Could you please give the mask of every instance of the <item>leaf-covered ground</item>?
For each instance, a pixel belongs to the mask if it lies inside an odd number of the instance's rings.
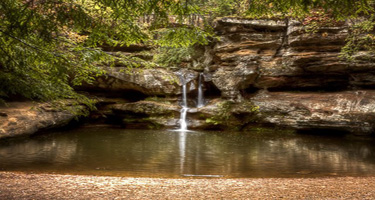
[[[0,199],[375,199],[375,177],[350,177],[328,178],[270,178],[248,179],[177,179],[143,178],[115,177],[64,175],[11,173],[7,172],[0,172]]]

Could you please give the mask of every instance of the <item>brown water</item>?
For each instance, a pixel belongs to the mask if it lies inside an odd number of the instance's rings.
[[[266,130],[243,132],[206,132],[200,131],[183,133],[171,131],[147,130],[131,130],[100,127],[91,127],[40,135],[20,140],[0,140],[0,171],[23,171],[39,173],[78,174],[144,177],[312,177],[335,176],[375,176],[375,140],[371,138],[337,136],[333,137],[295,134],[278,130]]]

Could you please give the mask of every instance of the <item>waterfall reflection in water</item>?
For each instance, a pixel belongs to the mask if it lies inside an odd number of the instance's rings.
[[[344,137],[330,137],[290,134],[271,130],[253,133],[221,132],[200,132],[178,133],[171,131],[141,130],[129,130],[105,128],[82,128],[71,131],[37,136],[24,140],[4,140],[0,142],[0,169],[4,171],[22,171],[106,175],[127,176],[174,177],[203,175],[233,177],[312,177],[336,175],[341,176],[375,176],[375,154],[374,139],[348,139]]]

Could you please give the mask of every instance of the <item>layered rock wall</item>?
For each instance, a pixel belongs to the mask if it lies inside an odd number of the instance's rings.
[[[92,92],[104,92],[104,96],[98,112],[93,113],[92,118],[99,118],[106,123],[119,124],[127,128],[174,128],[179,126],[180,106],[183,81],[186,82],[188,95],[188,128],[193,129],[233,128],[240,129],[259,125],[285,127],[304,130],[334,130],[365,134],[374,133],[375,127],[375,61],[369,52],[358,52],[353,62],[347,62],[339,56],[349,32],[348,24],[340,23],[330,27],[321,27],[310,32],[300,22],[293,20],[255,20],[232,18],[223,18],[216,21],[215,30],[219,39],[204,47],[198,47],[199,57],[193,57],[189,63],[183,63],[179,69],[171,68],[142,68],[130,69],[126,66],[105,67],[106,75],[99,77],[93,85],[87,85],[82,89]],[[200,73],[204,74],[203,86],[206,102],[204,107],[196,108],[196,97]],[[54,125],[53,121],[35,119],[33,123],[26,120],[25,124],[36,130]],[[8,120],[7,124],[0,127],[3,134],[14,135],[19,133],[11,128],[14,123]],[[49,113],[47,118],[61,119],[68,122],[73,116],[66,114],[55,116]],[[153,50],[151,47],[130,48],[130,53]],[[109,51],[118,51],[129,55],[129,49],[124,49],[105,49]],[[120,99],[107,99],[111,94],[121,94]],[[15,118],[18,124],[23,124],[22,119]],[[0,115],[0,119],[5,117]]]
[[[135,69],[127,73],[121,68],[107,68],[107,75],[99,79],[93,87],[111,91],[127,92],[131,90],[137,91],[149,97],[158,96],[157,101],[149,99],[106,106],[107,114],[118,117],[126,127],[136,124],[140,127],[177,127],[179,115],[182,77],[187,82],[189,99],[188,124],[190,128],[233,128],[242,129],[248,126],[260,125],[290,127],[297,129],[328,129],[361,133],[374,133],[375,100],[373,96],[375,92],[375,62],[368,52],[359,52],[355,57],[354,62],[347,62],[339,56],[348,34],[348,24],[339,22],[335,26],[319,28],[309,32],[300,22],[293,20],[255,20],[232,18],[223,18],[216,21],[215,30],[220,39],[205,47],[200,47],[201,57],[191,60],[191,64],[185,64],[177,71],[167,68],[145,69]],[[195,109],[199,73],[204,73],[204,90],[208,100],[206,106]]]
[[[358,53],[357,59],[351,63],[345,62],[340,56],[340,51],[344,44],[348,33],[348,27],[345,23],[339,24],[334,27],[322,27],[310,33],[300,22],[292,20],[280,21],[245,20],[226,18],[218,21],[216,29],[221,37],[221,39],[215,46],[213,50],[214,58],[210,69],[217,81],[214,81],[223,92],[223,97],[236,98],[242,88],[253,87],[258,89],[279,90],[310,90],[314,91],[321,90],[325,91],[340,90],[348,90],[359,87],[370,87],[374,85],[372,79],[375,68],[373,60],[370,60],[368,52],[362,52]],[[222,84],[220,81],[223,76],[220,74],[232,74],[241,75],[238,77],[234,76],[230,79],[237,82],[246,77],[240,73],[242,72],[246,73],[248,69],[237,71],[235,70],[245,66],[254,72],[251,80],[239,83],[227,84]],[[226,95],[227,91],[231,91],[232,95]]]
[[[357,133],[374,133],[374,111],[375,102],[373,98],[375,63],[368,52],[360,52],[355,56],[355,60],[349,63],[340,57],[340,52],[348,35],[348,25],[343,23],[330,27],[322,27],[313,31],[308,31],[300,22],[292,20],[279,21],[271,20],[253,20],[226,18],[217,21],[216,30],[221,38],[213,48],[213,60],[208,69],[213,75],[213,82],[222,92],[222,97],[234,100],[247,99],[259,107],[257,124],[265,124],[289,127],[300,129],[323,129],[342,130]],[[251,79],[248,75],[251,70]]]

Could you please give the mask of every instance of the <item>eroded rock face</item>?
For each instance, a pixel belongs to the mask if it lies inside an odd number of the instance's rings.
[[[181,85],[179,77],[173,72],[169,70],[161,68],[145,69],[129,69],[125,67],[105,67],[106,75],[98,78],[94,84],[90,86],[85,86],[89,89],[95,90],[118,91],[118,92],[132,90],[140,92],[146,95],[176,95],[181,93]]]
[[[220,68],[214,73],[212,77],[212,81],[222,93],[222,97],[232,99],[241,100],[242,97],[239,90],[244,89],[249,85],[253,84],[257,76],[258,76],[257,67],[253,65],[248,65],[245,63],[240,63],[239,65],[233,68]]]
[[[219,20],[215,29],[222,39],[212,48],[213,60],[207,68],[213,75],[212,81],[222,93],[222,97],[240,101],[249,100],[260,108],[257,121],[261,124],[269,124],[300,129],[330,129],[361,133],[374,133],[374,112],[375,102],[373,96],[374,90],[362,90],[374,88],[375,61],[369,52],[360,52],[354,55],[354,62],[348,62],[339,56],[348,34],[348,25],[343,23],[330,27],[322,27],[312,32],[307,31],[299,21],[251,20],[232,18],[225,18]],[[250,69],[242,66],[252,67],[253,74],[245,73]],[[257,90],[268,90],[272,92],[262,91],[256,94],[252,93]],[[307,92],[289,92],[291,91],[311,91]],[[249,74],[246,79],[242,74]],[[242,114],[243,118],[250,114]],[[240,75],[237,78],[234,74]],[[235,117],[234,113],[230,114]]]
[[[222,91],[222,96],[225,98],[237,100],[241,100],[240,90],[246,89],[249,85],[253,85],[261,72],[260,69],[262,65],[262,62],[272,62],[274,56],[278,53],[279,49],[283,42],[283,36],[287,26],[286,21],[260,20],[251,20],[231,18],[223,18],[225,19],[218,20],[215,29],[220,37],[220,41],[213,47],[212,55],[213,59],[211,65],[209,65],[208,69],[213,75],[212,80],[218,89]]]
[[[215,29],[221,38],[212,49],[213,59],[207,70],[213,74],[213,82],[222,92],[225,98],[238,99],[241,90],[251,87],[261,89],[284,90],[342,90],[354,87],[368,88],[373,86],[370,74],[375,72],[373,56],[366,52],[360,52],[354,56],[354,61],[349,63],[339,56],[348,34],[348,25],[343,23],[330,27],[322,27],[313,31],[308,31],[300,22],[293,20],[288,21],[268,20],[252,20],[233,18],[225,18],[217,21]],[[232,74],[246,74],[250,66],[253,70],[252,77],[242,79]]]
[[[0,107],[0,113],[3,113],[0,117],[0,138],[12,137],[16,136],[33,134],[41,130],[65,126],[82,112],[87,111],[87,107],[80,105],[74,105],[66,102],[67,110],[60,109],[48,103],[40,104],[29,102],[10,102],[7,107]]]
[[[375,128],[375,91],[367,90],[359,90],[357,91],[350,91],[326,93],[314,93],[310,92],[306,93],[280,92],[261,92],[254,97],[250,99],[255,105],[259,106],[259,123],[272,124],[280,126],[292,127],[298,129],[327,129],[347,131],[359,134],[368,134],[374,132]]]

